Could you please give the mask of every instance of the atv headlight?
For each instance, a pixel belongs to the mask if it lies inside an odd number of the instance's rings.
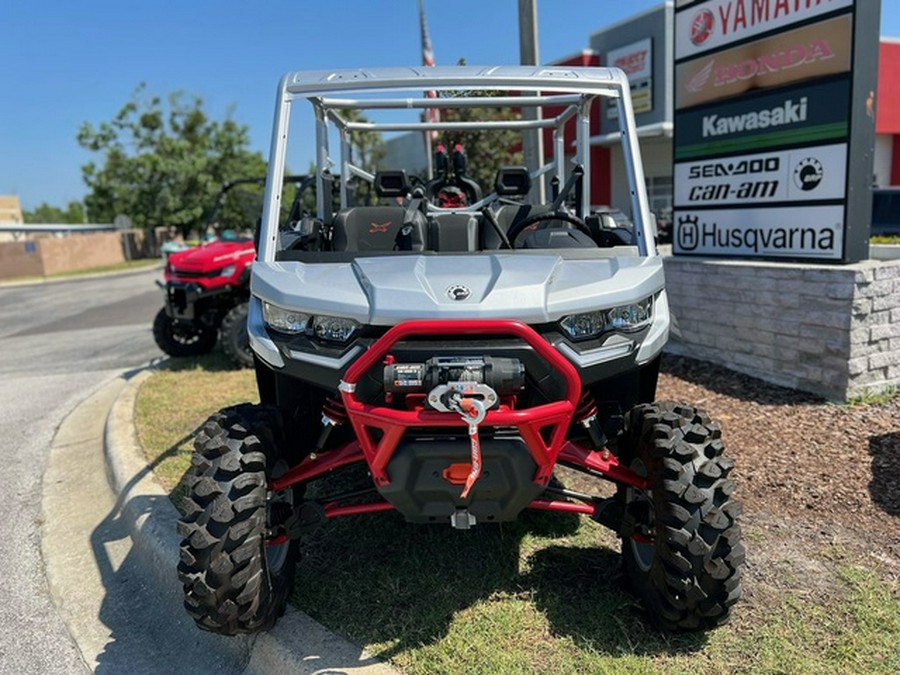
[[[233,276],[236,270],[236,265],[228,265],[221,270],[219,274],[220,277],[228,277]]]
[[[265,323],[271,328],[280,332],[291,334],[298,334],[304,332],[311,316],[306,314],[292,310],[285,309],[264,301],[263,304],[263,315]]]
[[[323,340],[334,341],[343,343],[348,341],[355,334],[359,327],[359,323],[352,319],[347,318],[323,316],[315,316],[313,322],[313,329],[316,337]]]
[[[573,340],[582,340],[596,337],[604,332],[613,330],[624,331],[634,331],[646,327],[652,320],[652,296],[635,303],[615,307],[608,310],[603,310],[581,314],[566,316],[558,323],[564,332]]]

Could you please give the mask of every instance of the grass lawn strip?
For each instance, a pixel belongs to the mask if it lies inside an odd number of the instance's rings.
[[[292,602],[317,620],[409,673],[699,673],[900,673],[900,560],[888,553],[872,549],[849,528],[792,521],[775,503],[773,512],[749,511],[743,521],[748,550],[743,598],[730,625],[708,634],[661,635],[647,626],[620,572],[618,539],[607,530],[571,514],[525,512],[518,522],[478,527],[468,532],[406,524],[398,514],[386,513],[331,521],[307,538]],[[155,471],[178,504],[182,479],[190,463],[192,437],[208,415],[222,407],[258,397],[251,371],[229,371],[225,359],[216,352],[195,362],[172,362],[147,381],[139,393],[136,415],[138,434],[150,461],[161,460]]]

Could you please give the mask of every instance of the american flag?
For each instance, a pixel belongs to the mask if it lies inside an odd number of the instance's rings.
[[[420,26],[421,30],[422,52],[422,65],[426,67],[435,67],[435,62],[434,55],[430,38],[428,31],[423,0],[419,0]],[[429,122],[440,122],[440,110],[437,108],[428,108],[425,113],[425,119]],[[437,92],[434,90],[425,91],[425,96],[429,98],[437,98]],[[432,140],[436,140],[438,136],[438,131],[432,131],[430,134]]]

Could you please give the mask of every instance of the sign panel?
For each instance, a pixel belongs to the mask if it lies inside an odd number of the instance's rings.
[[[755,89],[780,86],[826,75],[848,72],[851,66],[852,46],[852,16],[845,15],[820,22],[679,64],[676,68],[675,110],[734,96]]]
[[[709,0],[708,2],[687,5],[676,14],[675,25],[675,60],[698,55],[772,30],[786,28],[799,22],[852,6],[854,0]]]
[[[841,260],[845,207],[841,205],[800,206],[773,208],[678,211],[675,218],[675,233],[672,250],[676,253],[746,257],[781,257]]]
[[[715,105],[680,112],[675,114],[675,161],[752,151],[756,149],[777,148],[789,144],[823,142],[845,139],[848,129],[850,83],[847,77],[797,88],[779,89],[774,92],[734,99]]]
[[[728,204],[737,205],[753,205],[776,202],[795,202],[817,200],[841,200],[844,195],[846,177],[847,149],[846,143],[823,146],[683,163],[675,165],[675,207],[692,207]]]
[[[651,37],[610,51],[606,54],[606,65],[621,68],[625,73],[630,83],[633,108],[635,114],[651,112],[653,108],[652,91],[652,69],[653,65],[652,42]],[[614,100],[607,103],[607,119],[616,119],[618,112]]]

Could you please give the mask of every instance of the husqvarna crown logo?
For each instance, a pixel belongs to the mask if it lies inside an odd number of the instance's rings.
[[[455,284],[446,289],[446,293],[449,298],[456,301],[462,301],[468,298],[471,293],[470,289],[463,285]]]

